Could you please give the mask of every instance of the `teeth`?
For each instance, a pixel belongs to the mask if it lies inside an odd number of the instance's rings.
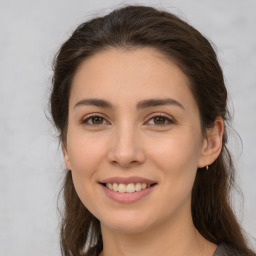
[[[118,192],[124,193],[125,191],[126,193],[126,185],[124,184],[119,184],[118,187]]]
[[[142,188],[141,184],[139,183],[137,183],[135,187],[136,191],[140,191]]]
[[[113,185],[111,183],[107,183],[106,186],[111,190],[113,190]]]
[[[146,189],[147,188],[147,184],[143,183],[142,183],[141,187],[142,189]]]
[[[111,190],[118,192],[125,193],[131,193],[145,189],[150,187],[150,185],[148,185],[145,183],[140,183],[132,184],[134,183],[125,184],[119,183],[121,184],[115,183],[107,183],[106,186],[108,188]]]
[[[126,187],[126,192],[128,193],[132,193],[136,191],[135,188],[135,186],[132,182],[130,185],[129,183]]]
[[[118,185],[119,184],[115,183],[113,185],[113,191],[118,191]]]

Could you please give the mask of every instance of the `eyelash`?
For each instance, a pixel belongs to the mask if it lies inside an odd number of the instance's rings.
[[[149,121],[155,118],[159,117],[163,118],[165,123],[163,124],[150,124],[150,125],[159,127],[163,127],[169,125],[174,124],[177,122],[172,118],[165,116],[167,115],[159,114],[156,114],[152,115],[148,118],[147,123],[149,123]],[[88,123],[88,121],[93,119],[94,118],[100,118],[104,121],[108,123],[109,123],[104,117],[98,114],[91,114],[81,121],[81,124],[88,126],[95,127],[103,125],[105,125],[104,123],[102,124],[96,124]],[[166,123],[167,122],[169,123]]]

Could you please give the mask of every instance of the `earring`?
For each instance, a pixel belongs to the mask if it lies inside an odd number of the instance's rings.
[[[209,167],[208,165],[205,167],[208,172]]]

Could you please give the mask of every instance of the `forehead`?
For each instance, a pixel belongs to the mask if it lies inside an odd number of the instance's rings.
[[[77,70],[73,80],[70,98],[70,103],[74,103],[83,97],[88,98],[108,98],[108,100],[118,103],[129,101],[130,102],[154,97],[155,98],[171,97],[177,100],[195,104],[193,96],[190,89],[188,78],[175,63],[158,51],[152,48],[142,48],[130,50],[115,48],[110,48],[96,54],[82,62]]]

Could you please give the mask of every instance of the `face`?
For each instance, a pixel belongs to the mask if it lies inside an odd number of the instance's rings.
[[[75,188],[82,202],[93,215],[100,220],[101,225],[109,229],[125,232],[141,232],[158,225],[176,220],[180,218],[190,218],[190,212],[191,192],[197,169],[203,162],[203,153],[206,142],[201,131],[199,113],[197,105],[189,87],[189,80],[178,67],[155,50],[150,48],[143,48],[130,51],[118,49],[109,49],[99,53],[84,61],[78,69],[73,80],[69,103],[69,112],[67,136],[65,146],[63,150],[66,167],[71,170]]]

